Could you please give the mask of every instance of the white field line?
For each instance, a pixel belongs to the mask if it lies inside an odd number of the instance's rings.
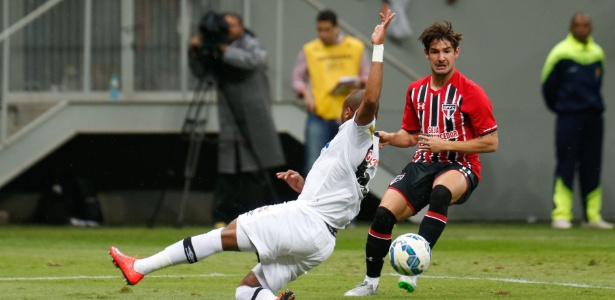
[[[573,283],[556,282],[536,281],[527,280],[523,279],[503,278],[491,278],[479,277],[445,276],[434,276],[424,275],[423,278],[444,279],[466,280],[489,281],[496,281],[516,283],[527,284],[551,285],[560,286],[573,287],[595,289],[615,289],[615,286],[596,286],[587,284]]]
[[[57,281],[64,280],[87,279],[115,279],[122,278],[122,275],[112,276],[87,276],[69,276],[47,277],[0,277],[0,282],[3,281]],[[237,276],[241,276],[238,274],[230,274],[212,273],[210,274],[184,275],[148,275],[147,278],[175,278],[198,277],[216,277]]]
[[[470,277],[460,276],[440,276],[422,275],[423,278],[443,279],[462,280],[491,281],[495,281],[525,284],[529,284],[550,285],[580,288],[599,289],[615,289],[615,286],[596,286],[587,284],[573,283],[558,282],[536,281],[520,279],[508,278]],[[5,281],[55,281],[66,280],[89,279],[117,279],[122,277],[119,275],[117,276],[69,276],[47,277],[0,277],[0,282]],[[213,273],[209,274],[187,275],[148,275],[147,278],[174,278],[197,277],[215,277],[242,276],[239,274],[232,274]],[[331,276],[330,274],[310,274],[307,276]],[[388,276],[400,276],[396,274],[391,273],[384,275]]]

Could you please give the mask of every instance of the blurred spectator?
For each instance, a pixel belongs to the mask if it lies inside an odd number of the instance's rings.
[[[221,63],[214,68],[218,91],[218,108],[220,124],[218,163],[218,175],[214,196],[215,207],[213,213],[213,219],[216,227],[222,227],[242,213],[264,205],[268,184],[264,174],[271,173],[264,170],[285,165],[285,159],[279,138],[271,115],[269,82],[266,73],[266,51],[254,34],[245,28],[240,15],[233,13],[222,14],[224,24],[220,24],[222,31],[226,31],[227,26],[226,40],[216,45],[218,53],[210,53]],[[193,55],[202,44],[201,39],[209,40],[208,36],[197,36],[192,39],[190,53],[193,60]]]
[[[303,99],[308,114],[305,131],[305,158],[303,174],[307,174],[314,162],[320,154],[321,149],[334,137],[338,130],[342,104],[347,95],[364,84],[367,80],[370,65],[362,43],[357,39],[343,34],[340,30],[337,20],[337,15],[332,11],[326,10],[319,13],[316,20],[318,37],[304,45],[297,58],[292,75],[292,86],[298,97]]]
[[[575,172],[578,171],[582,198],[583,218],[582,226],[605,229],[612,229],[614,225],[603,220],[600,213],[602,201],[602,190],[600,184],[600,177],[604,128],[603,114],[604,106],[601,89],[605,65],[605,57],[602,49],[591,37],[592,26],[590,17],[584,13],[577,13],[572,16],[569,35],[554,47],[549,54],[542,72],[542,92],[548,108],[557,114],[556,127],[556,154],[557,162],[553,198],[555,208],[552,212],[552,227],[558,229],[568,229],[572,227],[573,180]]]

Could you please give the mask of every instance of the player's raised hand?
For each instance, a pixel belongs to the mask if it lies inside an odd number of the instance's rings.
[[[386,30],[391,21],[395,16],[397,14],[391,12],[389,9],[386,13],[386,15],[380,12],[381,22],[381,23],[375,27],[374,31],[371,37],[371,40],[372,44],[383,44],[385,39],[386,34]]]
[[[294,190],[300,194],[302,190],[304,185],[304,179],[298,172],[289,169],[288,171],[284,172],[280,172],[276,173],[277,178],[286,181],[287,184]]]

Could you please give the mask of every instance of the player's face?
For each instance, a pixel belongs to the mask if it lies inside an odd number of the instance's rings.
[[[331,22],[327,21],[318,21],[317,24],[317,30],[318,36],[324,44],[329,45],[331,45],[335,43],[337,39],[338,33],[338,26],[334,25]]]
[[[424,50],[426,57],[430,62],[431,69],[434,76],[446,76],[452,74],[454,68],[455,62],[459,54],[459,46],[455,50],[449,41],[445,40],[436,40],[431,43],[430,48]]]
[[[588,38],[592,31],[592,27],[591,22],[588,16],[584,15],[577,15],[572,21],[570,30],[575,39],[583,43],[586,43]]]

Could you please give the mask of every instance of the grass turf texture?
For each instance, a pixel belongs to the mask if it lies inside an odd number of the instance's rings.
[[[410,295],[396,286],[397,278],[386,260],[378,293],[373,299],[402,299],[410,297],[414,299],[612,299],[615,294],[615,241],[613,231],[575,228],[568,230],[553,230],[546,224],[452,224],[448,226],[433,253],[431,266],[418,281],[418,289]],[[126,286],[121,277],[120,271],[113,266],[107,253],[110,245],[116,245],[127,255],[148,256],[185,237],[200,234],[211,229],[206,227],[166,228],[111,227],[93,228],[6,226],[0,228],[0,287],[2,299],[233,299],[236,285],[256,263],[256,255],[245,253],[224,253],[214,255],[193,265],[181,265],[158,271],[147,276],[136,286]],[[339,232],[336,249],[331,258],[318,267],[287,286],[296,293],[298,299],[345,299],[342,293],[358,284],[364,277],[364,247],[368,226],[363,224]],[[417,225],[402,223],[395,228],[393,235],[418,231]]]

